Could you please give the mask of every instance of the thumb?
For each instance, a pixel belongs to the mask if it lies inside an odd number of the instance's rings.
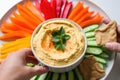
[[[113,51],[120,51],[120,43],[114,42],[110,43],[106,43],[105,46],[107,48]]]
[[[33,75],[39,75],[45,73],[49,71],[49,68],[46,66],[34,66],[36,67],[32,67],[30,70]]]

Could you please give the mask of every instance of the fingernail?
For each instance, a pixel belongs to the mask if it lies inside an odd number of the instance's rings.
[[[108,48],[111,48],[112,47],[112,43],[106,43],[106,45],[104,45]]]
[[[43,66],[43,68],[44,70],[49,71],[49,67],[45,66]]]

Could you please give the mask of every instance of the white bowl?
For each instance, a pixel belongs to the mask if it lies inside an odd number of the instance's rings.
[[[80,64],[80,63],[84,57],[87,46],[87,42],[85,34],[82,28],[76,23],[70,20],[61,18],[53,18],[55,19],[50,19],[46,21],[45,21],[38,25],[36,29],[34,31],[32,35],[31,42],[31,47],[34,55],[37,59],[42,65],[45,65],[49,67],[50,71],[55,72],[65,72],[73,69]],[[34,37],[37,33],[41,27],[41,25],[42,25],[50,21],[54,21],[52,20],[64,20],[68,21],[78,27],[79,30],[83,32],[83,34],[85,42],[84,50],[80,57],[70,64],[62,66],[52,66],[48,64],[47,64],[40,59],[36,53],[33,46],[33,39]]]

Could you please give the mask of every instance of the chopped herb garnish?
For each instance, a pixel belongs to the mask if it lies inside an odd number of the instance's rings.
[[[63,52],[65,50],[66,42],[70,37],[69,35],[65,34],[65,31],[63,27],[61,27],[60,30],[53,32],[52,34],[53,38],[52,36],[52,41],[54,44],[55,49],[62,49]]]

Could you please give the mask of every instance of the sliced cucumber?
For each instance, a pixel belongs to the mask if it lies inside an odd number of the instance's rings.
[[[78,78],[74,80],[83,80],[82,75],[80,73],[79,69],[77,68],[74,69],[75,74],[77,77]]]
[[[88,42],[88,46],[95,46],[99,47],[99,46],[96,41],[88,41],[87,44]]]
[[[85,57],[86,58],[87,58],[91,55],[86,54]]]
[[[41,75],[37,80],[45,80],[47,77],[48,73],[45,73]]]
[[[68,80],[74,80],[74,72],[72,70],[68,72]]]
[[[98,28],[100,26],[97,24],[93,24],[95,25],[86,26],[88,27],[84,28],[84,32],[89,32],[94,30]]]
[[[105,59],[109,59],[110,56],[106,53],[104,51],[103,53],[98,56]]]
[[[90,37],[92,38],[87,38],[87,41],[95,41],[97,39],[94,37]]]
[[[60,80],[67,80],[67,78],[66,73],[61,73]]]
[[[46,80],[50,80],[52,76],[52,72],[48,72],[48,74]]]
[[[105,59],[95,56],[96,61],[97,61],[103,64],[106,64],[107,62]]]
[[[87,47],[86,52],[88,54],[99,55],[103,52],[101,48],[95,47]]]
[[[100,67],[103,69],[104,69],[104,65],[101,63],[99,63]]]
[[[37,74],[36,76],[34,76],[29,80],[37,80],[37,76],[38,78]]]
[[[86,32],[86,37],[89,38],[96,36],[94,34],[94,32],[88,32],[87,34]]]
[[[35,65],[32,63],[27,63],[26,65],[30,67],[34,67]]]
[[[58,80],[59,78],[59,73],[55,73],[54,71],[52,78],[52,80]]]

